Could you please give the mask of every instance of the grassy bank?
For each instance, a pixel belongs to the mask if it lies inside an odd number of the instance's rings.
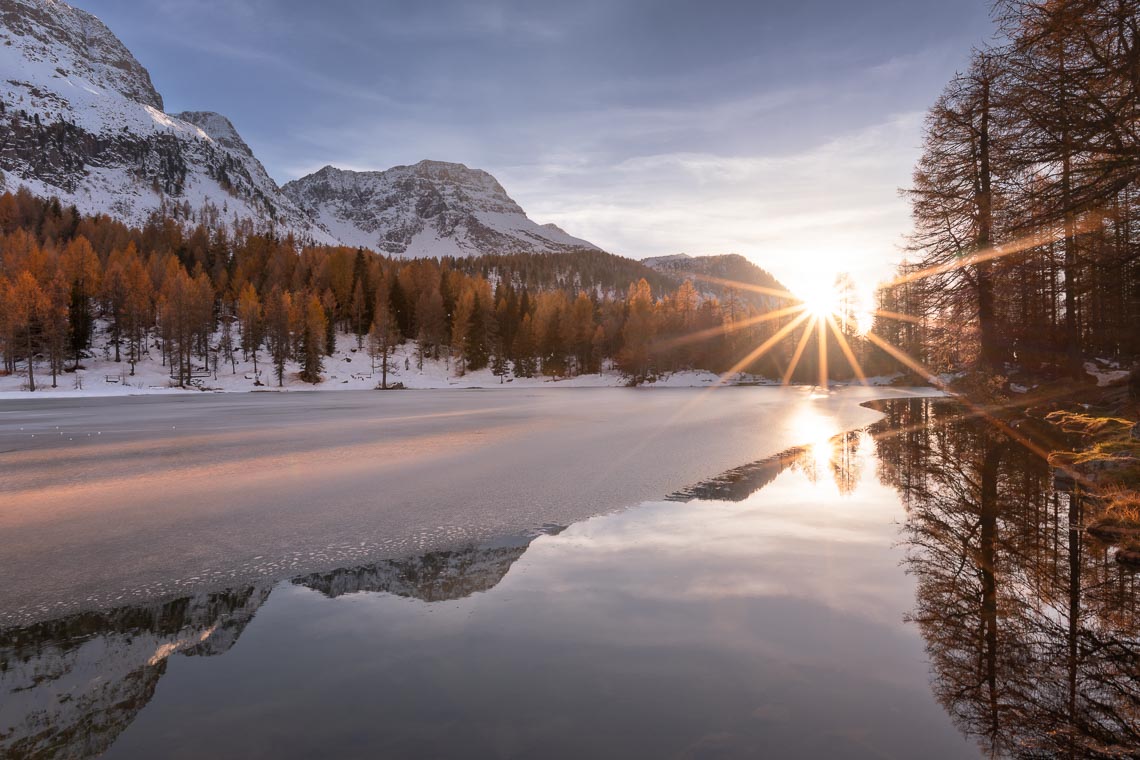
[[[1011,392],[1008,385],[996,378],[963,377],[952,390],[986,408],[1004,408],[1015,417],[1022,415],[1043,421],[1057,434],[1040,443],[1049,451],[1049,464],[1055,468],[1058,483],[1087,493],[1092,499],[1086,528],[1091,535],[1117,548],[1117,561],[1140,567],[1140,403],[1126,376],[1102,386],[1066,380],[1040,384],[1027,393]]]

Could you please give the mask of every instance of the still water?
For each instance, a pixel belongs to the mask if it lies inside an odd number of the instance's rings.
[[[884,419],[870,428],[820,440],[633,508],[566,525],[548,525],[455,549],[143,605],[85,613],[0,632],[0,757],[151,757],[806,758],[1134,757],[1140,754],[1140,625],[1136,576],[1113,562],[1108,548],[1085,535],[1082,498],[1055,490],[1048,465],[980,420],[966,418],[949,402],[915,399],[883,403]]]

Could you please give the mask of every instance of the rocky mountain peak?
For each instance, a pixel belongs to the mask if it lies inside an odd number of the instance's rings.
[[[201,110],[172,116],[162,111],[163,103],[144,67],[99,19],[60,0],[0,0],[0,114],[0,167],[5,191],[24,187],[40,197],[55,197],[85,213],[103,213],[138,226],[155,213],[173,214],[186,225],[226,226],[240,223],[259,230],[313,242],[338,242],[286,199],[226,117]]]
[[[400,165],[384,171],[350,171],[329,166],[283,186],[282,191],[311,217],[347,245],[366,247],[390,254],[409,257],[462,256],[523,251],[559,251],[597,247],[569,235],[555,226],[534,223],[490,173],[458,163],[424,160],[412,165]]]
[[[17,47],[25,58],[52,64],[56,75],[64,80],[75,77],[120,94],[129,99],[163,111],[163,100],[153,85],[149,73],[108,28],[105,24],[92,14],[56,0],[0,0],[0,46]],[[5,71],[6,79],[10,74],[10,69]]]
[[[229,150],[252,158],[254,154],[242,138],[230,120],[221,114],[207,111],[186,111],[173,115],[178,119],[195,125],[202,129],[209,137]]]
[[[534,223],[490,173],[457,163],[428,160],[383,171],[349,171],[330,166],[279,189],[227,117],[206,110],[168,115],[147,71],[99,19],[60,0],[0,0],[0,115],[0,190],[15,190],[21,186],[42,197],[55,197],[85,213],[103,213],[139,226],[155,213],[176,214],[183,224],[214,226],[237,224],[308,242],[358,246],[405,257],[468,256],[486,253],[555,252],[596,247],[555,227]]]

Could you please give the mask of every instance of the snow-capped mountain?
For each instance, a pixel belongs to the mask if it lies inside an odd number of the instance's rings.
[[[104,213],[138,225],[160,208],[186,221],[251,225],[253,229],[295,234],[308,241],[336,242],[294,206],[281,192],[226,118],[208,112],[168,115],[146,69],[98,18],[58,0],[0,0],[0,189],[15,190],[22,185],[40,197],[54,196],[86,213]]]
[[[296,236],[300,241],[357,246],[406,257],[475,255],[480,253],[555,252],[596,247],[555,227],[533,223],[490,174],[457,164],[426,161],[381,172],[350,172],[329,167],[279,188],[227,118],[206,110],[169,114],[146,69],[97,17],[58,0],[0,0],[0,192],[25,187],[39,197],[56,197],[86,213],[103,213],[139,226],[157,210],[190,224],[222,225]]]
[[[460,257],[489,253],[554,252],[597,248],[589,242],[571,236],[553,224],[541,225],[531,220],[491,174],[459,164],[434,161],[422,161],[412,166],[398,166],[385,171],[357,172],[328,167],[282,186],[284,193],[318,223],[347,245],[365,247],[392,255],[411,257],[453,256]]]

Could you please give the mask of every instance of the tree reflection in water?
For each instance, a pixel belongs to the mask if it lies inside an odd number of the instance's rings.
[[[1140,643],[1136,575],[1113,562],[1107,548],[1084,533],[1086,497],[1053,489],[1051,468],[1042,459],[998,432],[986,420],[963,418],[959,407],[943,401],[905,400],[883,405],[887,418],[873,427],[882,481],[899,489],[907,513],[904,529],[908,571],[917,578],[917,598],[911,618],[920,628],[932,663],[934,693],[960,729],[978,738],[982,750],[991,756],[1033,757],[1136,757],[1140,751]]]

